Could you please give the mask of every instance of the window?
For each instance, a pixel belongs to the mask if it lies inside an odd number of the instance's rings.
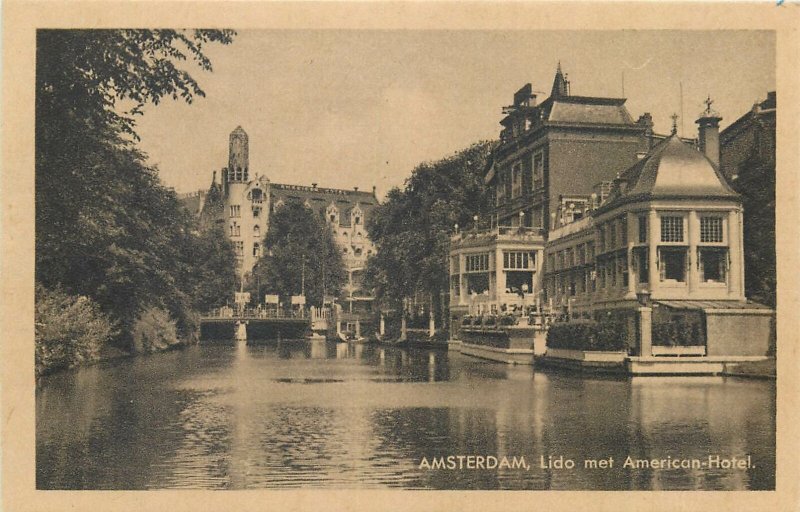
[[[543,187],[544,185],[543,181],[544,169],[544,158],[543,153],[540,152],[533,156],[533,189],[535,190]]]
[[[627,258],[621,258],[618,260],[619,268],[619,272],[622,278],[622,286],[627,287],[629,283],[629,279],[628,266]]]
[[[355,247],[353,251],[355,256],[360,257],[362,254],[362,249],[358,247]]]
[[[609,249],[613,250],[616,246],[616,237],[617,225],[615,221],[611,221],[608,225],[609,238]]]
[[[598,248],[601,253],[605,250],[605,226],[600,224],[599,229],[599,235]]]
[[[253,235],[256,237],[260,237],[261,233],[260,231],[260,227],[257,225],[255,225],[253,229]]]
[[[261,215],[261,211],[262,211],[261,207],[255,207],[255,205],[252,209],[253,217],[258,217]]]
[[[489,254],[477,254],[473,255],[466,255],[466,272],[487,272],[489,269]]]
[[[634,264],[636,267],[638,281],[641,285],[649,282],[648,248],[644,247],[640,247],[635,249],[634,250]]]
[[[723,242],[723,233],[722,218],[720,217],[704,216],[700,218],[700,239],[701,243],[719,243]]]
[[[683,217],[679,216],[663,216],[661,219],[661,242],[683,242],[684,238]]]
[[[240,217],[240,205],[230,205],[229,209],[230,213],[230,217]]]
[[[700,277],[702,282],[713,283],[722,283],[726,282],[727,266],[728,261],[726,248],[708,247],[698,248],[699,256],[698,261],[700,268]]]
[[[661,280],[665,281],[686,282],[686,249],[682,248],[660,248],[660,256],[659,260]]]
[[[242,241],[235,241],[234,244],[235,254],[237,258],[239,258],[243,257],[244,251],[244,242]]]
[[[256,188],[251,191],[251,198],[254,203],[262,203],[263,193],[261,189]]]
[[[259,257],[260,255],[260,243],[256,242],[253,246],[253,256],[255,257]]]
[[[627,217],[623,216],[620,220],[620,238],[622,246],[627,246],[628,240],[628,235],[627,231],[628,227],[627,221]]]
[[[638,218],[638,243],[647,243],[647,215],[639,215]]]
[[[512,171],[512,184],[511,197],[514,198],[521,196],[522,184],[522,163],[518,163],[513,166]]]
[[[504,270],[529,270],[535,267],[535,252],[512,251],[514,252],[504,252]]]
[[[241,227],[242,226],[238,225],[235,221],[231,223],[230,228],[230,236],[241,236]]]
[[[614,288],[617,284],[617,265],[616,260],[611,260],[610,265],[610,286]]]

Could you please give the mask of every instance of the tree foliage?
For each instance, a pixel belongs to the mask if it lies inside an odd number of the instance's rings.
[[[321,306],[325,295],[333,296],[338,294],[346,280],[346,272],[342,255],[335,242],[332,230],[325,222],[310,209],[299,203],[290,202],[280,207],[271,215],[269,230],[264,240],[264,254],[255,265],[248,283],[248,290],[257,298],[261,298],[265,294],[279,294],[286,302],[291,295],[300,295],[304,287],[308,305]]]
[[[384,202],[375,208],[367,226],[370,237],[376,244],[377,254],[368,261],[365,277],[385,307],[398,308],[404,299],[420,293],[432,297],[435,303],[448,288],[449,271],[448,264],[449,238],[456,224],[464,226],[471,222],[474,215],[487,216],[491,210],[491,199],[483,182],[487,162],[493,143],[481,142],[439,161],[422,163],[415,168],[402,189],[397,188],[390,190]]]
[[[114,332],[113,324],[100,310],[98,305],[87,296],[71,296],[58,289],[48,290],[37,284],[35,299],[35,371],[37,377],[54,370],[69,368],[79,364],[96,360],[104,343],[108,341]]]
[[[49,288],[62,287],[68,294],[89,296],[120,325],[120,332],[129,338],[133,322],[142,311],[152,306],[167,309],[177,322],[179,333],[186,334],[194,328],[193,309],[203,306],[208,294],[198,298],[198,266],[207,265],[213,246],[197,229],[194,218],[180,206],[175,193],[161,184],[156,169],[145,164],[145,156],[135,148],[134,116],[145,102],[159,102],[164,96],[189,100],[203,93],[198,84],[178,63],[191,58],[203,69],[212,69],[202,49],[209,42],[230,43],[233,33],[229,31],[117,30],[41,30],[37,32],[36,97],[36,280]],[[120,113],[119,100],[126,100],[134,105],[129,111]]]

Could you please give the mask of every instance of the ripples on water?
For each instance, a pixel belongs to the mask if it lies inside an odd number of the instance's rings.
[[[37,393],[37,487],[41,489],[137,489],[160,488],[255,489],[291,487],[449,489],[774,489],[775,383],[716,377],[665,377],[599,378],[488,363],[453,352],[299,341],[245,347],[223,344],[203,345],[176,352],[113,362],[49,376]],[[725,457],[751,455],[755,467],[747,470],[622,470],[623,458],[706,458],[711,453]],[[525,457],[532,469],[460,470],[420,470],[421,458],[470,454]],[[574,458],[578,467],[572,470],[539,469],[539,456]],[[583,469],[583,459],[613,456],[617,467],[609,471]]]

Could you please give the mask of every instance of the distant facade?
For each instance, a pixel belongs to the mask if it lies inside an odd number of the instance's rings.
[[[298,203],[311,209],[331,227],[336,242],[341,251],[347,269],[348,281],[341,293],[347,310],[368,308],[374,297],[362,286],[361,279],[367,258],[375,253],[375,246],[368,238],[365,226],[366,220],[377,203],[374,186],[371,192],[359,191],[357,187],[351,190],[318,187],[316,183],[309,186],[272,183],[265,175],[254,174],[249,166],[249,137],[240,125],[229,135],[229,154],[228,165],[221,170],[221,183],[216,185],[216,172],[212,181],[212,188],[219,187],[223,203],[222,218],[217,220],[223,223],[226,235],[234,245],[237,269],[242,276],[250,272],[264,251],[263,242],[269,228],[271,215],[285,204]],[[207,192],[184,195],[184,204],[197,213],[202,212]]]

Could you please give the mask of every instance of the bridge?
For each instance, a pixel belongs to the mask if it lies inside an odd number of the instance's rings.
[[[234,339],[243,325],[248,339],[296,339],[303,338],[312,326],[312,313],[303,308],[288,310],[273,308],[240,308],[222,307],[211,311],[201,317],[201,340],[225,340]]]

